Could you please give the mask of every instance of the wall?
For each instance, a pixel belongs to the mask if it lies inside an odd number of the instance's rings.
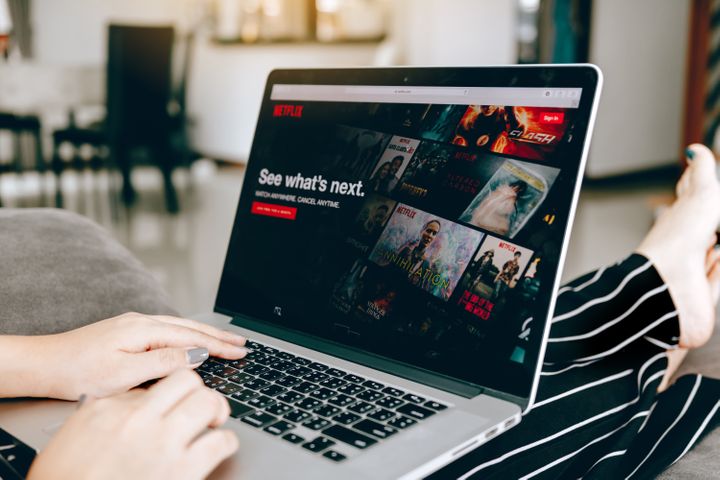
[[[681,149],[682,123],[684,107],[684,87],[690,0],[602,0],[593,2],[590,59],[603,70],[605,83],[587,168],[588,176],[599,177],[626,173],[676,163]]]

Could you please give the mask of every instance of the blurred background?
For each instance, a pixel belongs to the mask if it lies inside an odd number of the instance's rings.
[[[564,275],[567,279],[630,253],[647,230],[657,210],[672,199],[673,186],[684,166],[683,150],[689,142],[702,142],[713,146],[720,117],[720,1],[714,0],[305,0],[0,0],[0,201],[3,207],[62,207],[79,212],[104,225],[148,266],[169,292],[179,310],[187,315],[212,309],[267,73],[277,67],[432,65],[466,65],[591,62],[601,66],[606,80]]]

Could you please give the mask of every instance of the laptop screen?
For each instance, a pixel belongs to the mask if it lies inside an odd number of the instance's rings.
[[[217,311],[245,316],[343,344],[445,376],[521,396],[527,396],[534,373],[576,181],[588,117],[587,91],[577,86],[428,85],[326,84],[290,82],[271,78],[261,110],[217,300]]]

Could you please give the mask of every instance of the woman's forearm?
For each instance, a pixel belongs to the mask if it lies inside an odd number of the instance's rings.
[[[0,335],[0,398],[25,397],[49,397],[53,385],[51,367],[52,362],[47,359],[52,355],[49,349],[50,345],[49,336],[14,336]],[[62,359],[55,359],[52,361],[62,361]]]

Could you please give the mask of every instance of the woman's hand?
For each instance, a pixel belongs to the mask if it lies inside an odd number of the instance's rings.
[[[4,378],[13,378],[13,382],[0,386],[0,396],[32,396],[76,400],[83,394],[95,397],[103,397],[123,392],[149,380],[167,376],[178,369],[194,369],[210,355],[236,360],[245,356],[245,338],[195,321],[168,316],[156,316],[128,313],[61,334],[35,337],[0,337],[0,359],[5,361],[5,367],[0,366]],[[15,358],[3,358],[7,355]]]
[[[238,441],[233,432],[226,430],[205,430],[225,423],[229,413],[227,401],[219,394],[204,387],[199,377],[190,371],[179,371],[146,390],[135,390],[111,398],[88,401],[67,421],[33,463],[28,476],[28,480],[60,479],[203,479],[238,449]]]

